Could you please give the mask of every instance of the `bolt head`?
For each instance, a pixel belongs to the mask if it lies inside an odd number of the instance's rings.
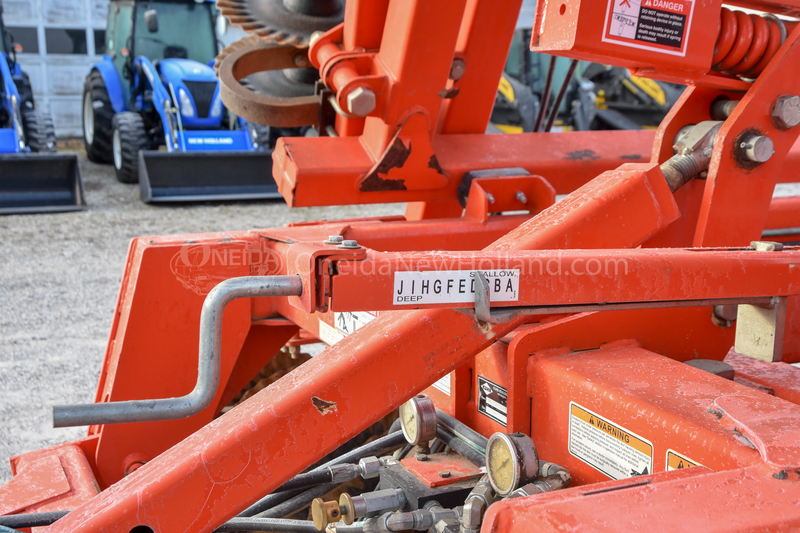
[[[772,118],[776,126],[782,129],[789,129],[800,124],[800,97],[794,95],[790,96],[782,96],[777,99],[773,108]]]
[[[363,87],[357,87],[349,93],[346,99],[348,113],[361,117],[365,116],[372,112],[376,107],[376,97],[371,89]]]
[[[774,145],[770,138],[763,136],[751,136],[741,143],[740,147],[743,149],[745,157],[752,162],[763,163],[769,160],[774,153]]]
[[[466,69],[466,65],[464,60],[459,58],[455,58],[452,63],[450,72],[449,77],[451,80],[456,81],[460,79],[465,73]]]
[[[304,54],[298,53],[293,58],[294,62],[297,67],[305,67],[309,66],[309,63],[307,58]]]
[[[416,456],[416,460],[420,462],[424,462],[428,461],[428,457],[427,454],[420,454]]]
[[[324,32],[318,31],[316,31],[311,34],[309,41],[309,48],[313,46],[319,39],[323,34],[324,36]]]
[[[360,247],[357,242],[356,240],[345,240],[337,247],[345,249],[359,249]]]
[[[326,241],[324,241],[324,244],[340,244],[344,241],[343,236],[337,235],[330,235]]]
[[[439,476],[442,478],[447,478],[451,477],[451,472],[448,470],[444,470],[439,472]]]

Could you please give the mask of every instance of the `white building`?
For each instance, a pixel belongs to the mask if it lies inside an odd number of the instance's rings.
[[[2,0],[6,25],[14,37],[14,41],[22,45],[24,51],[17,56],[22,67],[30,76],[37,107],[52,114],[58,137],[81,135],[81,101],[84,79],[91,65],[102,58],[108,0]]]

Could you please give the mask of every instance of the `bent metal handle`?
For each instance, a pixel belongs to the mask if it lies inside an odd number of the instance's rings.
[[[54,427],[60,427],[170,420],[189,417],[200,412],[209,405],[217,393],[220,373],[222,321],[225,307],[235,299],[249,297],[299,296],[302,292],[302,283],[299,276],[254,276],[227,279],[214,287],[206,297],[201,311],[199,348],[198,379],[193,391],[184,397],[98,403],[67,406],[53,406]]]
[[[260,124],[278,127],[297,127],[318,124],[320,103],[318,96],[282,97],[269,96],[257,93],[242,85],[241,80],[251,74],[258,72],[308,66],[307,49],[293,46],[281,46],[256,39],[243,45],[236,43],[228,48],[229,52],[223,51],[219,65],[220,93],[222,101],[229,110],[247,120]]]

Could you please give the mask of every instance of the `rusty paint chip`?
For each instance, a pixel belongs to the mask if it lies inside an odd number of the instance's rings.
[[[620,159],[629,160],[638,160],[642,158],[642,155],[638,154],[628,154],[630,155],[625,155],[619,156],[622,158]]]
[[[317,410],[324,416],[333,412],[337,412],[337,404],[334,402],[329,402],[321,399],[317,397],[312,397],[312,403]]]
[[[411,152],[411,144],[407,147],[399,137],[395,137],[394,141],[384,154],[381,160],[360,183],[360,190],[363,192],[368,192],[394,190],[407,190],[404,180],[396,179],[387,179],[386,177],[391,169],[396,168],[402,168],[406,162]]]
[[[439,174],[446,176],[446,174],[439,163],[437,158],[434,153],[430,158],[428,164],[428,168],[435,170]]]
[[[440,91],[437,95],[444,99],[452,99],[456,97],[459,93],[459,89],[454,88],[450,89],[445,88]]]
[[[563,159],[574,161],[587,159],[590,160],[601,159],[593,150],[587,149],[585,150],[581,150],[570,152],[566,155],[568,156]]]

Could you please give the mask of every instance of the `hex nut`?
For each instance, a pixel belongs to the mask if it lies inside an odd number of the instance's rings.
[[[800,97],[793,95],[791,96],[782,96],[777,99],[773,108],[772,115],[773,121],[778,128],[785,130],[792,128],[800,124]]]
[[[357,87],[349,93],[346,99],[348,112],[356,116],[362,117],[367,115],[373,111],[376,107],[376,97],[371,89],[363,87]]]
[[[361,477],[365,479],[369,479],[374,478],[379,476],[381,464],[379,459],[376,457],[367,457],[361,459],[358,464],[361,470]]]

